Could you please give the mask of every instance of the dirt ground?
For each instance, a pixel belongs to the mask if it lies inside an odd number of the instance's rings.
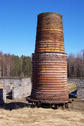
[[[0,126],[84,126],[84,102],[82,101],[76,100],[74,101],[73,102],[69,104],[69,109],[61,110],[63,109],[56,109],[46,108],[42,108],[30,107],[32,106],[27,103],[25,103],[18,101],[20,102],[14,102],[7,104],[4,108],[0,108]]]

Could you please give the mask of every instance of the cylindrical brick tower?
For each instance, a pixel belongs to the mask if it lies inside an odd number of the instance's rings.
[[[49,12],[47,13],[43,13],[38,15],[37,32],[36,37],[36,41],[35,52],[32,56],[32,91],[31,98],[34,100],[40,101],[42,103],[52,103],[56,104],[61,103],[66,103],[68,102],[68,98],[67,81],[67,56],[64,51],[64,41],[63,32],[62,17],[60,14],[56,13]]]

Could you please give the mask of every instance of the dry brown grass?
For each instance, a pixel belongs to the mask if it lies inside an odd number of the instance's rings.
[[[80,111],[64,110],[59,109],[55,110],[51,109],[39,108],[30,108],[24,107],[26,108],[12,110],[12,111],[1,109],[0,112],[0,126],[84,126],[84,112]]]

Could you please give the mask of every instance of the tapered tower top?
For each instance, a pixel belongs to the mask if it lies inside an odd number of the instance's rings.
[[[37,31],[36,40],[36,44],[35,51],[36,53],[41,52],[60,52],[64,53],[64,43],[63,30],[62,17],[63,16],[59,14],[54,12],[45,12],[47,13],[42,13],[38,15]]]

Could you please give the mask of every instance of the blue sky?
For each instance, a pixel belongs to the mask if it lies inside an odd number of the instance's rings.
[[[59,13],[63,15],[63,21],[64,37],[65,49],[66,53],[70,54],[71,52],[76,54],[76,53],[80,52],[81,49],[84,49],[84,0],[0,0],[0,51],[4,52],[2,53],[6,53],[15,54],[21,56],[22,54],[31,56],[34,51],[35,47],[36,32],[37,20],[37,16],[39,13],[46,12],[55,12]]]

